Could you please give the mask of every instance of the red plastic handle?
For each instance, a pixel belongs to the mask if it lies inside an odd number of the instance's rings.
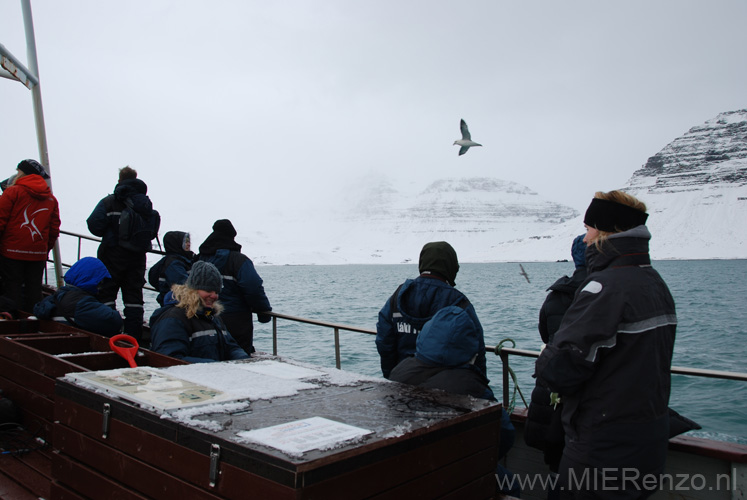
[[[119,334],[110,338],[109,343],[112,350],[113,351],[128,361],[130,367],[133,368],[137,367],[134,358],[138,351],[139,345],[135,338],[126,334]],[[125,341],[132,345],[131,347],[122,347],[115,344],[119,341]]]

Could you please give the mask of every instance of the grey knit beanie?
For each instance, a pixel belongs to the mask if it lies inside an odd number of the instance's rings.
[[[217,267],[210,262],[202,261],[197,261],[192,265],[191,270],[185,283],[188,286],[194,289],[220,293],[222,286],[222,277]]]

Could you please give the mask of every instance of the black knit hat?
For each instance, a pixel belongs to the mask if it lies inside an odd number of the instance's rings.
[[[432,242],[425,244],[420,254],[419,267],[420,274],[429,272],[437,275],[447,280],[447,282],[453,286],[455,285],[455,279],[459,269],[459,266],[456,252],[449,243],[443,241],[439,242]]]
[[[197,261],[192,266],[185,284],[191,288],[198,290],[202,290],[210,292],[220,292],[222,288],[222,277],[217,267],[210,262],[202,261]]]
[[[45,169],[40,163],[35,160],[31,159],[25,159],[20,162],[17,167],[20,170],[25,174],[30,175],[34,174],[42,176],[45,180],[50,178]]]
[[[627,205],[608,200],[597,198],[593,198],[585,214],[584,222],[587,226],[595,228],[598,230],[608,232],[620,232],[625,231],[646,223],[648,214]]]
[[[212,228],[214,232],[222,234],[227,235],[233,238],[238,234],[230,220],[226,219],[222,219],[215,222]]]

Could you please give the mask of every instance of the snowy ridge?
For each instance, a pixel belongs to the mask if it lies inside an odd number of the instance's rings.
[[[369,176],[341,194],[332,210],[306,213],[302,218],[282,221],[283,233],[271,236],[264,234],[247,235],[243,242],[257,264],[297,264],[396,263],[417,262],[421,247],[427,241],[446,240],[455,246],[461,262],[552,261],[570,258],[570,243],[575,236],[584,232],[583,215],[572,208],[542,197],[528,187],[493,177],[436,179],[423,189],[396,185],[388,179]],[[650,216],[647,224],[652,233],[651,254],[654,259],[747,259],[747,155],[747,109],[723,113],[674,140],[633,173],[626,186],[620,186],[646,203]]]

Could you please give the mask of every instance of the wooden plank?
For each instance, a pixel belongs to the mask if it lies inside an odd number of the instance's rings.
[[[14,480],[13,476],[9,476],[0,471],[0,498],[4,499],[23,500],[38,500],[39,496],[30,491]]]
[[[54,393],[55,380],[44,375],[34,370],[18,364],[4,357],[0,356],[0,377],[21,385],[35,392],[50,396]]]
[[[88,500],[87,498],[82,496],[76,492],[71,490],[65,486],[53,480],[51,487],[51,500]]]
[[[495,478],[496,450],[491,448],[480,452],[418,477],[399,486],[372,497],[371,500],[383,500],[388,498],[433,499],[449,496],[456,498],[489,498],[495,494]],[[467,477],[474,478],[474,471],[486,471],[478,480],[469,481],[465,484],[461,478]],[[469,494],[465,495],[468,490]]]
[[[0,456],[0,471],[14,482],[32,493],[38,498],[49,498],[52,478],[51,477],[51,463],[48,457],[43,457],[39,454],[32,460],[25,459],[21,456],[5,455]],[[0,496],[0,498],[13,498],[9,497]]]
[[[193,500],[216,500],[220,498],[146,463],[120,452],[115,449],[64,426],[60,425],[55,428],[54,443],[59,452],[58,456],[67,458],[68,462],[80,461],[88,472],[87,476],[95,475],[101,478],[127,486],[132,490],[147,497],[158,498],[183,498]],[[71,477],[64,474],[55,474],[55,479],[60,483],[68,485],[73,490],[88,494],[82,490],[81,477]],[[106,495],[98,498],[111,498]]]
[[[67,373],[85,371],[85,369],[27,345],[7,337],[0,337],[0,353],[10,360],[23,366],[31,367],[36,371],[49,377],[56,378],[63,376]]]
[[[119,500],[148,500],[147,496],[141,495],[122,484],[118,483],[75,461],[58,453],[53,460],[54,475],[58,478],[64,478],[64,482],[58,479],[52,488],[54,495],[51,500],[67,500],[71,498]],[[178,498],[176,497],[155,497],[159,498]],[[182,497],[186,500],[190,497]]]
[[[51,422],[54,417],[54,402],[45,395],[38,393],[9,380],[4,378],[0,378],[0,387],[7,398],[14,402],[15,405],[24,411],[37,416],[47,422]]]
[[[9,337],[12,341],[49,354],[56,355],[71,353],[81,353],[93,351],[90,335],[76,332],[75,333],[62,332],[54,335],[44,334],[29,336]]]
[[[56,414],[60,425],[87,436],[127,455],[132,456],[178,478],[210,491],[208,471],[210,466],[209,449],[205,449],[204,454],[176,444],[177,432],[172,425],[170,430],[153,434],[115,418],[110,421],[109,435],[106,439],[101,438],[102,414],[65,398],[58,398],[58,410]],[[230,499],[244,499],[248,489],[262,498],[294,498],[294,495],[288,496],[293,490],[258,475],[221,461],[220,466],[220,479],[214,489],[216,493]],[[69,454],[84,463],[91,460],[77,450],[69,447],[67,429],[62,429],[55,433],[55,448]],[[255,470],[251,463],[246,465],[249,470]],[[112,415],[118,415],[116,404]]]
[[[402,487],[404,498],[422,488],[429,491],[428,479],[421,481],[421,477],[432,478],[439,477],[437,471],[453,467],[460,470],[462,458],[467,458],[479,455],[485,460],[472,463],[470,478],[480,474],[494,474],[497,463],[498,437],[498,422],[491,422],[486,424],[469,428],[459,433],[443,438],[439,438],[427,443],[420,442],[416,439],[401,443],[396,449],[391,450],[390,457],[356,468],[348,473],[307,487],[303,490],[311,495],[331,500],[343,500],[381,494],[388,496],[389,492]],[[352,489],[365,496],[349,496]],[[460,484],[449,484],[450,489],[458,488]],[[437,481],[451,481],[451,479],[441,478]],[[407,485],[411,482],[415,482],[413,488]]]

